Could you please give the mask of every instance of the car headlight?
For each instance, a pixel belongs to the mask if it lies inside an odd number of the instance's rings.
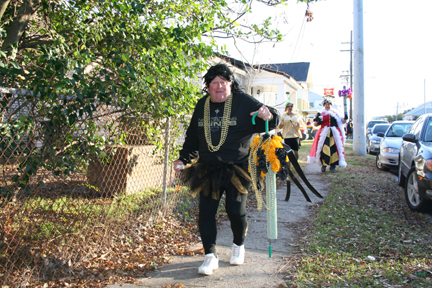
[[[371,140],[371,143],[375,144],[379,144],[381,142],[378,140]]]
[[[424,166],[428,166],[427,167],[431,172],[432,170],[432,159],[431,161],[430,159],[426,161],[426,165]]]
[[[382,147],[382,151],[388,153],[398,154],[399,153],[399,149],[395,148],[388,147],[384,147],[383,149]]]

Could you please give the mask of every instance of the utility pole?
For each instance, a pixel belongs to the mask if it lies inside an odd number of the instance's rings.
[[[405,103],[401,103],[397,102],[396,110],[396,114],[395,121],[399,120],[398,119],[399,111],[399,107],[403,108],[402,109],[402,114],[404,110],[404,108],[409,104]]]
[[[365,110],[364,95],[364,54],[363,31],[363,0],[354,0],[353,10],[354,22],[353,20],[354,34],[353,40],[354,48],[354,72],[353,74],[354,78],[353,87],[354,89],[353,94],[355,110],[353,120],[354,123],[353,148],[354,155],[362,156],[366,156]]]
[[[427,110],[426,109],[426,79],[424,79],[424,113],[425,115]]]
[[[350,49],[348,50],[341,50],[341,52],[350,52],[350,66],[349,75],[343,75],[343,77],[349,77],[349,89],[350,87],[352,92],[353,88],[353,38],[352,40],[353,35],[353,31],[351,31],[350,40],[350,42],[342,42],[342,44],[350,44]],[[349,117],[351,120],[353,116],[352,105],[352,98],[350,98],[349,101],[349,107],[350,105],[349,113]],[[346,97],[344,100],[344,106],[346,106]]]
[[[352,92],[353,86],[353,50],[353,31],[351,31],[350,47],[351,52],[350,53],[350,86]],[[352,96],[350,99],[350,114],[351,118],[350,118],[351,120],[353,116],[352,112],[353,114],[352,100]]]
[[[395,121],[399,120],[398,119],[398,112],[399,102],[397,102],[396,110],[396,114]]]

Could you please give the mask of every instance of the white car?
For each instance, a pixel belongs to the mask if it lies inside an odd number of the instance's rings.
[[[399,153],[402,143],[402,136],[408,132],[412,125],[413,125],[414,121],[394,121],[385,133],[378,133],[376,136],[383,137],[379,148],[379,152],[376,157],[376,166],[379,170],[383,171],[387,171],[392,168],[397,168],[399,164]]]

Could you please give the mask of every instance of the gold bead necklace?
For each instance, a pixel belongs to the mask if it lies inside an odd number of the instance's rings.
[[[262,210],[263,199],[262,198],[261,191],[258,189],[257,184],[258,181],[257,176],[257,168],[258,158],[256,154],[257,148],[258,150],[260,146],[262,141],[261,137],[259,143],[258,142],[256,146],[254,145],[252,146],[250,150],[250,154],[248,160],[249,169],[252,181],[252,189],[255,193],[257,202],[257,210],[260,211]]]
[[[224,110],[222,120],[221,135],[219,143],[217,146],[213,146],[212,143],[210,128],[211,124],[210,123],[210,96],[207,97],[204,107],[204,132],[206,141],[210,152],[214,152],[218,151],[225,141],[228,133],[229,125],[231,114],[232,100],[233,96],[231,94],[224,104]]]

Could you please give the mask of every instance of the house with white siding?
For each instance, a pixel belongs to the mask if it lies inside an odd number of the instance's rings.
[[[417,107],[403,114],[403,120],[415,120],[420,116],[424,114],[432,113],[432,101],[429,101],[424,104],[420,105]],[[426,106],[426,110],[425,108]]]
[[[267,105],[274,107],[279,110],[281,114],[285,112],[285,105],[287,101],[295,103],[296,107],[300,114],[307,116],[308,112],[304,112],[309,109],[309,104],[308,95],[309,89],[312,89],[312,79],[309,72],[310,64],[305,62],[299,63],[266,64],[262,65],[252,65],[230,57],[224,56],[219,56],[212,60],[212,64],[218,63],[222,61],[227,63],[233,67],[233,70],[243,89],[249,94],[256,98],[261,102]]]

